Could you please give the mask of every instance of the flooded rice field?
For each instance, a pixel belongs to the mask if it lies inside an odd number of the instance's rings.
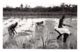
[[[59,35],[55,30],[55,29],[53,28],[58,27],[59,21],[59,19],[62,17],[58,18],[57,17],[55,18],[48,18],[50,17],[46,18],[45,17],[37,18],[31,18],[19,17],[15,16],[17,17],[11,16],[12,17],[8,16],[6,17],[4,17],[3,22],[4,27],[3,28],[3,48],[6,49],[25,49],[23,48],[28,49],[77,49],[77,17],[73,16],[71,17],[73,18],[65,18],[64,23],[69,25],[72,27],[68,27],[64,26],[64,28],[68,28],[70,30],[71,34],[67,39],[66,43],[65,44],[61,41],[63,40],[62,37],[58,40],[57,39],[58,34]],[[8,27],[13,24],[17,22],[18,23],[17,27],[15,29],[16,33],[17,32],[14,36],[13,39],[11,39],[8,31]],[[37,26],[36,24],[37,22],[41,22],[42,20],[44,22],[43,25],[41,25]],[[66,17],[68,17],[67,15]]]

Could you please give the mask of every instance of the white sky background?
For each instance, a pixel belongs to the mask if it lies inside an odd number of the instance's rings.
[[[22,7],[25,7],[27,3],[27,5],[30,5],[30,7],[42,6],[47,7],[52,6],[50,7],[57,5],[58,6],[62,4],[60,3],[73,4],[77,4],[77,0],[4,0],[3,5],[3,7],[9,6],[12,7],[19,7],[21,3],[22,4],[25,5]]]

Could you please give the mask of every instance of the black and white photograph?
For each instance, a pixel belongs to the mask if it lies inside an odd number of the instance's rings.
[[[3,36],[2,34],[3,38],[3,49],[77,49],[77,7],[78,7],[76,3],[71,0],[32,0],[34,1],[30,0],[5,0],[5,2],[3,6]]]

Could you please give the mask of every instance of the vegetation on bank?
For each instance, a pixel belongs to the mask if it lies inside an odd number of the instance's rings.
[[[12,12],[13,11],[19,12],[17,11],[22,12],[77,12],[77,5],[71,4],[65,4],[63,3],[59,6],[47,7],[39,6],[32,8],[30,6],[28,7],[29,6],[23,7],[23,4],[20,5],[20,7],[15,7],[15,8],[7,6],[8,7],[3,8],[4,13],[6,11]]]

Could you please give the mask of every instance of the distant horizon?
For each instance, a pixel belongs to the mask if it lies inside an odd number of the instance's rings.
[[[77,0],[76,1],[74,0],[59,0],[61,1],[57,0],[13,0],[15,1],[9,0],[5,0],[3,4],[3,6],[4,8],[8,6],[11,7],[15,8],[16,7],[20,7],[20,6],[22,3],[24,8],[27,4],[28,8],[30,5],[30,8],[33,8],[39,6],[46,7],[50,7],[59,6],[63,3],[68,4],[75,5],[79,4],[77,2]]]
[[[55,6],[60,6],[62,3],[60,5],[48,6],[48,7],[45,7],[45,6],[35,6],[35,7],[32,7],[31,6],[26,4],[28,8],[44,7],[42,8],[55,7]],[[13,7],[8,5],[8,6],[6,6],[2,8],[11,7],[12,8],[20,7],[21,6],[21,4],[19,6]],[[66,4],[66,5],[76,5],[76,4]],[[24,6],[24,4],[22,4],[24,9],[26,6]],[[65,3],[64,4],[65,4]]]

